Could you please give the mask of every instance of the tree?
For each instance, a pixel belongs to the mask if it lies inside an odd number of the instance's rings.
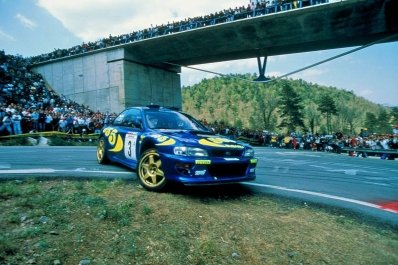
[[[319,103],[318,110],[322,113],[326,115],[326,124],[328,133],[330,133],[332,131],[331,124],[331,119],[332,115],[336,115],[337,114],[337,110],[336,105],[332,97],[328,94],[325,94],[320,98]]]
[[[391,112],[391,116],[393,125],[397,125],[398,123],[398,106],[394,107],[392,107]]]
[[[340,115],[345,122],[349,127],[349,134],[353,135],[354,133],[355,135],[355,129],[356,125],[360,123],[361,119],[360,118],[361,111],[359,110],[355,104],[348,104],[344,105],[341,105],[340,108]]]
[[[386,134],[391,133],[392,129],[392,127],[390,123],[389,122],[389,116],[387,112],[384,108],[381,108],[379,113],[377,121],[378,121],[377,126],[377,133],[384,134]]]
[[[262,118],[263,126],[264,129],[272,131],[275,127],[275,124],[273,124],[274,119],[272,119],[272,117],[279,104],[280,100],[276,92],[276,91],[271,88],[266,88],[262,94],[261,92],[261,96],[258,100],[258,103]]]
[[[373,133],[377,131],[377,118],[375,114],[373,113],[367,112],[366,115],[365,119],[364,126],[369,132]]]
[[[281,94],[281,106],[280,108],[282,120],[279,126],[281,128],[287,128],[289,132],[294,132],[299,127],[304,129],[304,123],[302,117],[302,110],[303,108],[301,104],[302,100],[298,94],[295,91],[289,84],[285,83],[282,89]]]
[[[307,104],[304,110],[304,112],[308,122],[308,126],[310,130],[311,133],[315,133],[316,132],[316,128],[320,120],[320,114],[315,103],[311,102],[308,104]]]

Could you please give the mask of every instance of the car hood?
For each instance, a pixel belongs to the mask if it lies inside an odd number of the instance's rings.
[[[224,136],[214,134],[210,132],[181,130],[176,131],[159,131],[157,132],[172,139],[176,142],[179,142],[184,145],[196,146],[206,148],[223,148],[242,149],[249,146],[249,145],[228,138]],[[174,141],[169,141],[169,144]]]

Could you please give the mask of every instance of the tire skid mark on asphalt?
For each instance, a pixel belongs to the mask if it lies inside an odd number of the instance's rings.
[[[320,197],[347,202],[363,206],[365,206],[382,210],[398,214],[398,202],[393,202],[392,207],[391,205],[391,201],[390,203],[378,204],[371,203],[357,200],[338,196],[332,195],[316,192],[304,190],[287,188],[286,187],[270,185],[266,184],[253,183],[247,182],[243,182],[243,184],[251,186],[263,187],[268,188],[286,191],[305,194]]]

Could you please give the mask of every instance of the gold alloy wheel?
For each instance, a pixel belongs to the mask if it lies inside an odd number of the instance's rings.
[[[108,162],[108,160],[106,156],[105,146],[105,142],[103,138],[102,137],[99,141],[97,148],[97,159],[98,163],[103,164],[107,162]]]
[[[146,189],[151,190],[161,190],[166,184],[166,179],[163,171],[161,167],[162,165],[158,152],[154,149],[150,149],[143,154],[140,160],[138,167],[138,173],[140,182]]]

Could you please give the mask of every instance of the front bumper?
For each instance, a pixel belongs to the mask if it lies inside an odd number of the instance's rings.
[[[237,157],[196,158],[172,155],[168,154],[161,154],[162,166],[166,178],[170,181],[181,183],[185,185],[200,185],[213,184],[230,183],[255,180],[256,177],[255,172],[255,168],[257,164],[257,159],[253,158]]]

